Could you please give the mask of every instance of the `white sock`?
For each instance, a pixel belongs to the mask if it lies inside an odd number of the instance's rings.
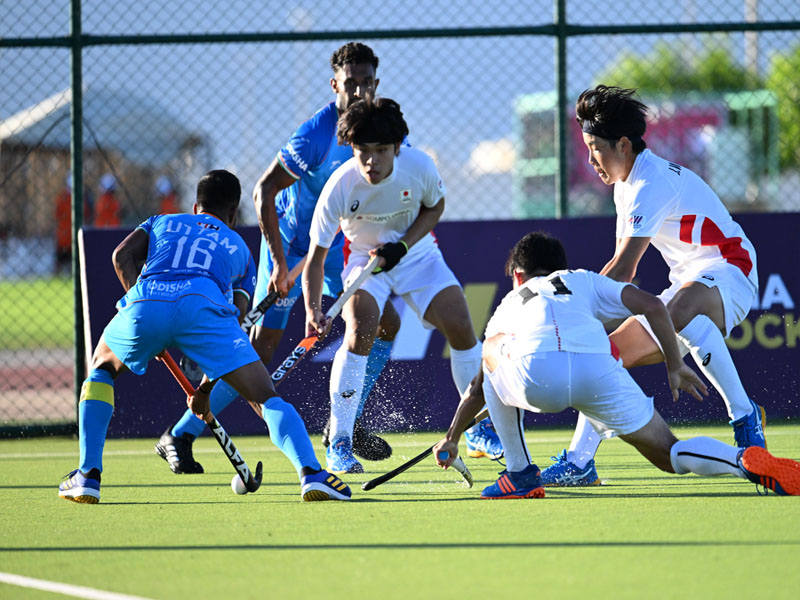
[[[567,459],[581,469],[585,467],[588,462],[593,459],[603,438],[594,429],[584,414],[579,412],[578,422],[567,454]]]
[[[677,474],[693,473],[705,476],[714,476],[726,474],[731,474],[746,479],[746,475],[738,465],[737,459],[740,449],[712,438],[700,436],[686,440],[678,441],[670,449],[670,460],[673,468]]]
[[[521,471],[532,462],[525,442],[523,422],[524,410],[503,404],[485,372],[483,383],[483,390],[487,406],[496,432],[503,446],[507,471],[512,472]]]
[[[706,315],[698,315],[677,334],[689,346],[691,354],[697,366],[718,391],[724,400],[731,420],[735,420],[751,413],[754,409],[743,387],[721,332]]]
[[[331,414],[330,441],[342,435],[351,438],[356,415],[359,405],[365,376],[368,357],[349,352],[343,344],[336,353],[331,367],[330,386]]]
[[[466,391],[471,381],[479,372],[481,368],[482,354],[482,345],[479,341],[475,346],[467,350],[456,350],[451,348],[451,356],[450,361],[452,377],[460,396]]]

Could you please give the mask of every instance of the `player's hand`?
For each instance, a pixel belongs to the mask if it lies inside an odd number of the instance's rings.
[[[325,316],[325,314],[319,309],[315,309],[312,311],[307,311],[306,316],[306,337],[313,335],[318,335],[321,341],[330,332],[332,325],[332,319]]]
[[[677,368],[668,370],[668,378],[674,401],[677,401],[679,396],[679,390],[682,390],[690,394],[698,400],[702,401],[704,397],[708,395],[708,390],[706,385],[700,378],[694,370],[684,363],[681,363]]]
[[[434,446],[433,454],[438,465],[443,468],[447,469],[458,456],[458,446],[453,442],[445,438],[444,438]]]
[[[209,393],[201,391],[197,389],[192,396],[187,397],[187,404],[192,413],[207,423],[210,418],[210,402]]]
[[[268,292],[277,291],[281,298],[285,298],[288,294],[290,290],[296,282],[289,277],[290,270],[286,264],[282,266],[276,263],[275,262],[268,285]]]
[[[373,272],[376,273],[383,272],[387,272],[397,265],[400,260],[408,253],[408,245],[402,241],[397,242],[388,242],[377,248],[370,251],[369,254],[373,257],[377,256],[382,258]]]

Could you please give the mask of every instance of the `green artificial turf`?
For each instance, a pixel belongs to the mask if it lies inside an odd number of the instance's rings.
[[[74,307],[72,280],[66,277],[23,279],[11,281],[0,281],[0,349],[8,350],[35,349],[68,348],[74,344]]]
[[[468,490],[455,471],[440,472],[429,459],[369,493],[361,491],[360,484],[400,464],[437,440],[435,433],[387,435],[396,452],[384,463],[364,463],[369,473],[344,477],[355,493],[352,502],[305,503],[300,501],[298,480],[288,461],[263,437],[235,439],[247,462],[264,461],[264,483],[257,493],[238,497],[230,490],[231,467],[211,437],[196,442],[196,456],[206,469],[205,475],[174,475],[152,451],[154,440],[111,440],[107,442],[101,504],[80,505],[57,498],[59,478],[77,465],[77,440],[60,438],[0,442],[0,571],[152,599],[255,598],[460,598],[545,597],[556,598],[796,598],[800,582],[800,498],[757,495],[753,484],[733,477],[706,478],[669,475],[654,468],[620,440],[604,442],[598,455],[598,470],[606,485],[588,488],[552,489],[540,500],[480,501],[480,489],[493,482],[502,467],[485,459],[465,459],[477,482]],[[567,430],[529,430],[527,436],[534,460],[542,467],[570,441]],[[800,425],[769,426],[768,437],[772,453],[800,459]],[[0,598],[55,598],[64,596],[0,583]],[[729,428],[677,429],[680,438],[704,433],[729,442]]]

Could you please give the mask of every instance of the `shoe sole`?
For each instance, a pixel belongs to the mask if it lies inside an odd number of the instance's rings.
[[[496,455],[492,455],[479,450],[471,450],[467,449],[467,456],[471,458],[480,458],[484,457],[488,458],[492,460],[497,460],[503,458],[504,454]]]
[[[574,483],[542,483],[543,487],[581,487],[598,486],[602,484],[602,483],[599,477],[593,481],[589,483],[576,482]]]
[[[337,500],[344,501],[348,501],[352,498],[338,493],[332,490],[328,489],[312,488],[314,489],[309,489],[302,493],[302,499],[307,502],[322,501],[332,501]]]
[[[59,494],[59,497],[63,498],[63,499],[78,503],[91,504],[99,504],[99,498],[91,495],[85,494],[74,496],[65,495]]]
[[[767,444],[765,430],[767,420],[766,417],[766,413],[764,407],[760,405],[756,405],[758,410],[760,411],[761,417],[761,424],[762,434],[764,438],[764,448],[767,449]]]
[[[787,495],[800,496],[800,464],[790,459],[774,457],[765,449],[755,445],[744,450],[741,460],[742,466],[749,472],[759,477],[759,484],[780,494],[782,492],[776,489],[776,484]]]
[[[543,487],[537,487],[523,494],[515,494],[513,493],[501,496],[481,496],[481,499],[493,500],[512,499],[522,499],[545,498],[545,491]]]

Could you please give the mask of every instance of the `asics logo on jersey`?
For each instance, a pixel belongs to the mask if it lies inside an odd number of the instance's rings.
[[[645,221],[645,217],[641,215],[630,215],[627,220],[629,225],[631,225],[634,230],[640,229],[644,225]]]
[[[351,204],[350,208],[351,212],[355,212],[358,208],[360,204],[359,200],[356,200]]]
[[[356,390],[355,389],[351,389],[345,391],[340,394],[342,398],[346,399],[351,397],[355,394]]]
[[[711,353],[709,352],[704,356],[702,360],[702,364],[703,366],[707,366],[710,363],[711,359]]]
[[[714,277],[709,275],[703,275],[700,277],[706,279],[710,281],[714,281]]]
[[[669,162],[669,167],[668,165],[669,170],[675,173],[680,176],[681,172],[681,166],[675,163]]]

